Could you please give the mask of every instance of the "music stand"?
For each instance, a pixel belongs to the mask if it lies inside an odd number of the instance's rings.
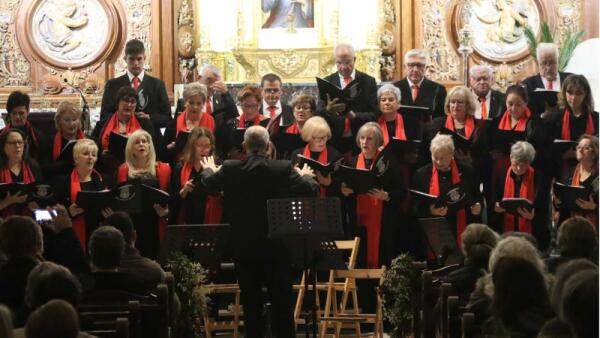
[[[315,302],[316,294],[316,270],[347,269],[343,257],[335,244],[334,239],[343,237],[343,230],[341,218],[340,198],[289,198],[287,199],[272,199],[267,201],[267,210],[269,226],[269,238],[288,241],[292,259],[301,266],[308,281],[310,271],[312,271],[312,293],[309,297],[313,303],[312,310],[305,316],[305,336],[309,338],[308,323],[312,324],[313,338],[317,333],[317,311]],[[304,294],[308,296],[308,282],[304,286]]]
[[[462,262],[462,254],[457,245],[457,241],[450,228],[445,217],[434,217],[430,218],[419,218],[419,223],[425,235],[430,248],[438,261],[442,266],[447,262],[450,264],[456,264]]]

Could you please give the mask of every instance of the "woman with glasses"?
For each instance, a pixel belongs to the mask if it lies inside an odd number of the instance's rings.
[[[280,159],[291,159],[291,153],[295,150],[305,145],[301,134],[306,121],[310,119],[314,115],[316,108],[316,103],[313,97],[303,94],[299,94],[294,97],[291,104],[293,108],[293,120],[289,125],[285,126],[281,125],[282,113],[270,121],[268,128],[271,138],[277,150]]]
[[[30,97],[26,94],[19,91],[15,91],[10,94],[7,100],[6,106],[8,121],[5,129],[15,128],[21,130],[29,147],[28,152],[29,158],[35,159],[39,162],[39,157],[41,150],[40,148],[46,138],[40,131],[33,128],[28,118],[30,106]]]
[[[19,183],[27,184],[36,182],[41,180],[41,173],[36,161],[29,158],[27,151],[28,147],[24,133],[20,129],[11,128],[5,129],[0,133],[0,184]],[[13,191],[6,191],[0,198],[0,215],[4,218],[13,215],[30,215],[30,211],[27,204],[28,197],[27,192],[19,189]]]

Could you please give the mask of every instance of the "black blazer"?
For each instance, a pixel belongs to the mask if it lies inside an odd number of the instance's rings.
[[[392,83],[401,90],[401,105],[421,106],[430,108],[432,111],[430,116],[416,116],[414,117],[425,122],[429,121],[433,117],[445,116],[444,106],[447,93],[445,87],[438,83],[425,78],[423,80],[419,88],[419,92],[415,102],[412,98],[412,91],[406,78],[402,79],[402,80]]]
[[[495,90],[491,90],[490,105],[488,114],[488,118],[492,119],[502,115],[506,110],[506,95],[503,93]]]
[[[521,84],[527,91],[528,96],[531,97],[531,94],[538,88],[545,88],[540,74],[539,73],[521,81]],[[545,112],[545,104],[529,100],[528,105],[532,113],[538,116]],[[564,72],[559,72],[559,78],[562,86],[566,77],[573,74]],[[560,88],[556,88],[556,90],[560,90]]]
[[[171,120],[171,108],[164,82],[157,78],[151,76],[147,73],[145,73],[142,81],[139,86],[138,90],[139,102],[136,110],[145,112],[149,114],[155,128],[164,128],[169,120]],[[106,82],[102,99],[100,118],[102,120],[108,117],[117,110],[116,94],[121,87],[127,86],[131,86],[128,75],[124,75],[114,78]]]

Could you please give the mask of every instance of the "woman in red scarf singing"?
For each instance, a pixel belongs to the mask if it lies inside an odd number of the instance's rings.
[[[143,184],[168,192],[171,175],[171,169],[169,165],[162,162],[156,161],[156,155],[154,146],[150,134],[144,130],[138,130],[132,133],[128,140],[126,148],[125,161],[118,169],[117,182],[121,183],[132,180],[138,180]],[[134,223],[138,237],[136,244],[143,256],[154,259],[158,256],[160,242],[164,239],[166,232],[166,218],[169,212],[168,207],[156,203],[150,208],[143,208],[140,213],[130,214]]]
[[[183,99],[185,103],[185,109],[182,113],[178,115],[176,119],[170,122],[165,131],[163,140],[166,147],[164,154],[164,160],[172,164],[178,163],[181,159],[183,148],[186,142],[176,142],[177,138],[182,139],[181,133],[189,133],[194,127],[199,126],[204,127],[214,133],[215,129],[215,119],[208,113],[203,111],[207,97],[207,89],[204,84],[196,83],[192,83],[185,86],[183,93]]]
[[[218,195],[210,195],[200,182],[200,174],[203,170],[201,163],[202,159],[208,156],[213,156],[215,149],[215,139],[213,133],[208,129],[204,127],[194,127],[190,132],[187,143],[183,151],[183,161],[174,168],[170,188],[171,204],[169,209],[171,214],[169,218],[171,224],[217,224],[221,222],[222,210],[222,198]]]
[[[372,189],[366,194],[357,194],[342,181],[341,186],[341,193],[346,196],[344,208],[348,214],[349,224],[346,230],[346,237],[350,238],[358,234],[361,238],[361,247],[366,248],[366,266],[374,268],[389,264],[399,253],[408,251],[407,246],[413,239],[407,238],[401,232],[402,226],[400,216],[399,202],[406,195],[406,188],[403,184],[403,179],[396,159],[392,156],[379,156],[380,148],[383,144],[383,134],[378,124],[373,122],[368,122],[358,130],[356,141],[361,151],[357,156],[353,157],[348,165],[360,169],[372,170],[380,178],[381,189]]]
[[[270,119],[261,114],[259,110],[259,104],[262,100],[261,95],[261,89],[248,85],[241,90],[238,95],[238,99],[241,110],[241,115],[238,117],[230,119],[226,124],[227,145],[224,148],[228,158],[236,159],[240,159],[245,157],[242,146],[243,136],[246,129],[251,126],[256,125],[267,127]]]
[[[22,183],[26,184],[41,181],[41,173],[35,160],[30,160],[27,153],[28,145],[24,134],[21,130],[12,128],[13,129],[4,129],[0,134],[0,183]],[[3,218],[13,215],[30,215],[31,212],[27,204],[28,195],[21,191],[7,191],[5,195],[0,197],[0,213]]]
[[[478,185],[474,184],[472,168],[462,164],[455,160],[455,147],[451,136],[437,134],[430,143],[431,163],[422,167],[416,171],[413,180],[413,189],[428,194],[436,196],[445,196],[446,200],[459,202],[462,196],[470,195],[470,204],[463,208],[457,209],[447,205],[426,204],[416,199],[415,208],[419,218],[430,217],[445,217],[449,226],[457,241],[458,246],[462,245],[461,237],[463,232],[468,224],[479,221],[482,207],[480,201],[481,197],[478,189]],[[458,191],[458,195],[452,191]],[[460,190],[456,190],[458,186]]]
[[[554,202],[555,207],[559,210],[560,214],[559,220],[557,224],[560,224],[569,217],[578,215],[587,218],[598,230],[598,172],[599,150],[599,142],[596,136],[584,134],[579,139],[576,149],[576,156],[578,163],[572,170],[564,175],[561,180],[562,184],[584,187],[589,193],[589,199],[576,199],[576,203],[580,210],[576,211],[570,210],[562,205],[561,201],[555,197]]]
[[[316,103],[313,97],[302,93],[298,93],[294,97],[291,103],[293,110],[293,114],[294,120],[288,126],[282,125],[284,116],[280,114],[270,121],[268,128],[271,138],[277,150],[280,159],[288,159],[295,160],[291,156],[293,151],[306,145],[301,134],[304,124],[314,115],[316,108]]]
[[[327,123],[323,117],[315,116],[308,119],[303,125],[301,133],[302,138],[307,145],[297,149],[292,154],[291,160],[295,166],[300,161],[298,155],[301,155],[319,162],[324,165],[336,162],[341,159],[341,154],[334,148],[327,144],[331,137],[331,131]],[[319,171],[315,171],[316,178],[320,185],[320,197],[331,196],[338,196],[340,190],[339,185],[339,181],[334,178],[331,173],[326,176],[322,175]]]
[[[539,212],[538,207],[543,193],[540,189],[541,182],[543,178],[542,174],[531,165],[535,156],[536,151],[530,143],[524,141],[520,141],[511,146],[510,159],[510,165],[505,174],[496,185],[501,188],[496,193],[496,201],[494,205],[494,209],[496,213],[496,226],[500,233],[516,231],[528,233],[533,235],[537,238],[543,234],[542,229],[538,229],[534,225],[534,217]],[[500,201],[509,198],[523,198],[528,200],[533,204],[533,209],[522,208],[518,208],[516,214],[509,213],[500,206]]]
[[[35,130],[28,119],[30,107],[30,97],[26,94],[19,91],[15,91],[10,94],[7,100],[6,106],[8,122],[4,129],[8,129],[15,128],[21,130],[25,136],[24,139],[28,145],[28,157],[37,161],[41,161],[39,157],[41,150],[40,148],[46,137],[39,130]]]

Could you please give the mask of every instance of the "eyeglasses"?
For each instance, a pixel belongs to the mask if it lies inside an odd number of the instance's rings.
[[[407,68],[424,68],[425,66],[425,64],[423,63],[406,63]]]
[[[549,61],[544,61],[539,63],[541,67],[542,66],[546,66],[544,67],[552,66],[557,64],[557,61],[553,60]]]
[[[6,142],[6,144],[13,146],[24,146],[24,142],[22,141],[9,141],[11,142]]]
[[[126,104],[134,105],[137,104],[137,100],[134,98],[122,98],[120,101]]]
[[[310,105],[306,105],[308,106],[295,106],[294,109],[297,110],[312,111],[312,109]]]
[[[258,104],[243,104],[241,105],[242,109],[254,109],[258,108]]]
[[[275,94],[280,92],[280,89],[278,88],[267,88],[263,90],[268,94]]]
[[[592,149],[592,147],[590,146],[576,146],[576,150],[588,151]]]

